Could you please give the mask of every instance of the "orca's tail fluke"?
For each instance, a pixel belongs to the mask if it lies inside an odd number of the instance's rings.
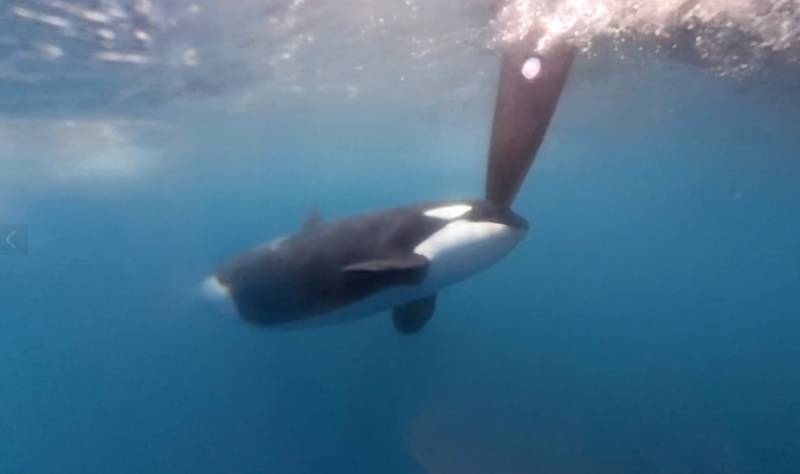
[[[485,195],[486,199],[500,206],[510,208],[520,188],[542,142],[568,76],[574,54],[574,47],[565,40],[552,44],[542,53],[533,53],[532,41],[524,41],[507,47],[503,54],[489,153]]]

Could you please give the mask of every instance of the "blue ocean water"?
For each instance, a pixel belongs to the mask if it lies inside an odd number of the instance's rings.
[[[490,87],[456,100],[432,96],[419,104],[392,97],[321,103],[301,95],[240,112],[177,106],[134,114],[144,125],[124,141],[104,125],[66,125],[67,140],[49,142],[22,159],[20,146],[5,149],[0,209],[4,221],[28,225],[29,253],[0,257],[0,473],[704,473],[795,473],[800,462],[800,238],[799,95],[765,84],[745,88],[695,68],[653,60],[599,76],[586,58],[578,60],[545,144],[514,208],[532,222],[532,232],[511,256],[487,272],[442,293],[432,323],[414,338],[396,334],[386,313],[353,324],[308,331],[265,331],[219,315],[200,298],[199,283],[225,258],[260,241],[295,231],[312,208],[329,219],[414,202],[481,194],[494,90]],[[99,142],[105,154],[143,148],[153,155],[136,161],[136,173],[96,173],[42,172],[65,149],[88,153]],[[10,125],[5,143],[37,142]],[[80,131],[96,138],[76,144],[71,141]],[[496,58],[486,57],[487,75],[493,77]]]

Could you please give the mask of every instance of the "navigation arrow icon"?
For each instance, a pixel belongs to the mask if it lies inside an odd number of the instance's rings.
[[[5,255],[23,255],[28,253],[28,229],[26,225],[14,224],[0,224],[0,256]]]
[[[8,245],[10,247],[15,250],[17,249],[17,248],[12,239],[17,234],[17,230],[12,230],[5,240],[5,241]]]

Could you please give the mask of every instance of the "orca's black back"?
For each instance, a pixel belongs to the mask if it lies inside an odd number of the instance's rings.
[[[425,215],[424,210],[450,204],[446,203],[429,203],[357,216],[327,223],[320,223],[286,238],[275,245],[257,248],[236,258],[217,273],[219,280],[230,289],[239,312],[249,321],[264,324],[274,324],[292,321],[331,311],[362,299],[387,286],[417,283],[416,277],[425,275],[405,274],[399,277],[390,273],[381,276],[342,272],[343,268],[360,262],[408,257],[417,245],[447,224],[447,220]]]

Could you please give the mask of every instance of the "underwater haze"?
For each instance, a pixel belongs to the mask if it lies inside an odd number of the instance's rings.
[[[800,464],[800,4],[793,0],[587,1],[302,0],[0,0],[0,364],[0,473],[245,473],[574,474],[794,474]],[[201,282],[229,257],[253,245],[298,230],[311,210],[327,220],[416,202],[481,197],[502,47],[527,33],[533,24],[545,31],[544,41],[566,35],[581,47],[551,127],[513,209],[531,222],[529,235],[510,256],[483,274],[440,292],[436,314],[420,333],[409,337],[395,331],[388,312],[346,325],[291,331],[259,328],[218,312],[201,297]]]

